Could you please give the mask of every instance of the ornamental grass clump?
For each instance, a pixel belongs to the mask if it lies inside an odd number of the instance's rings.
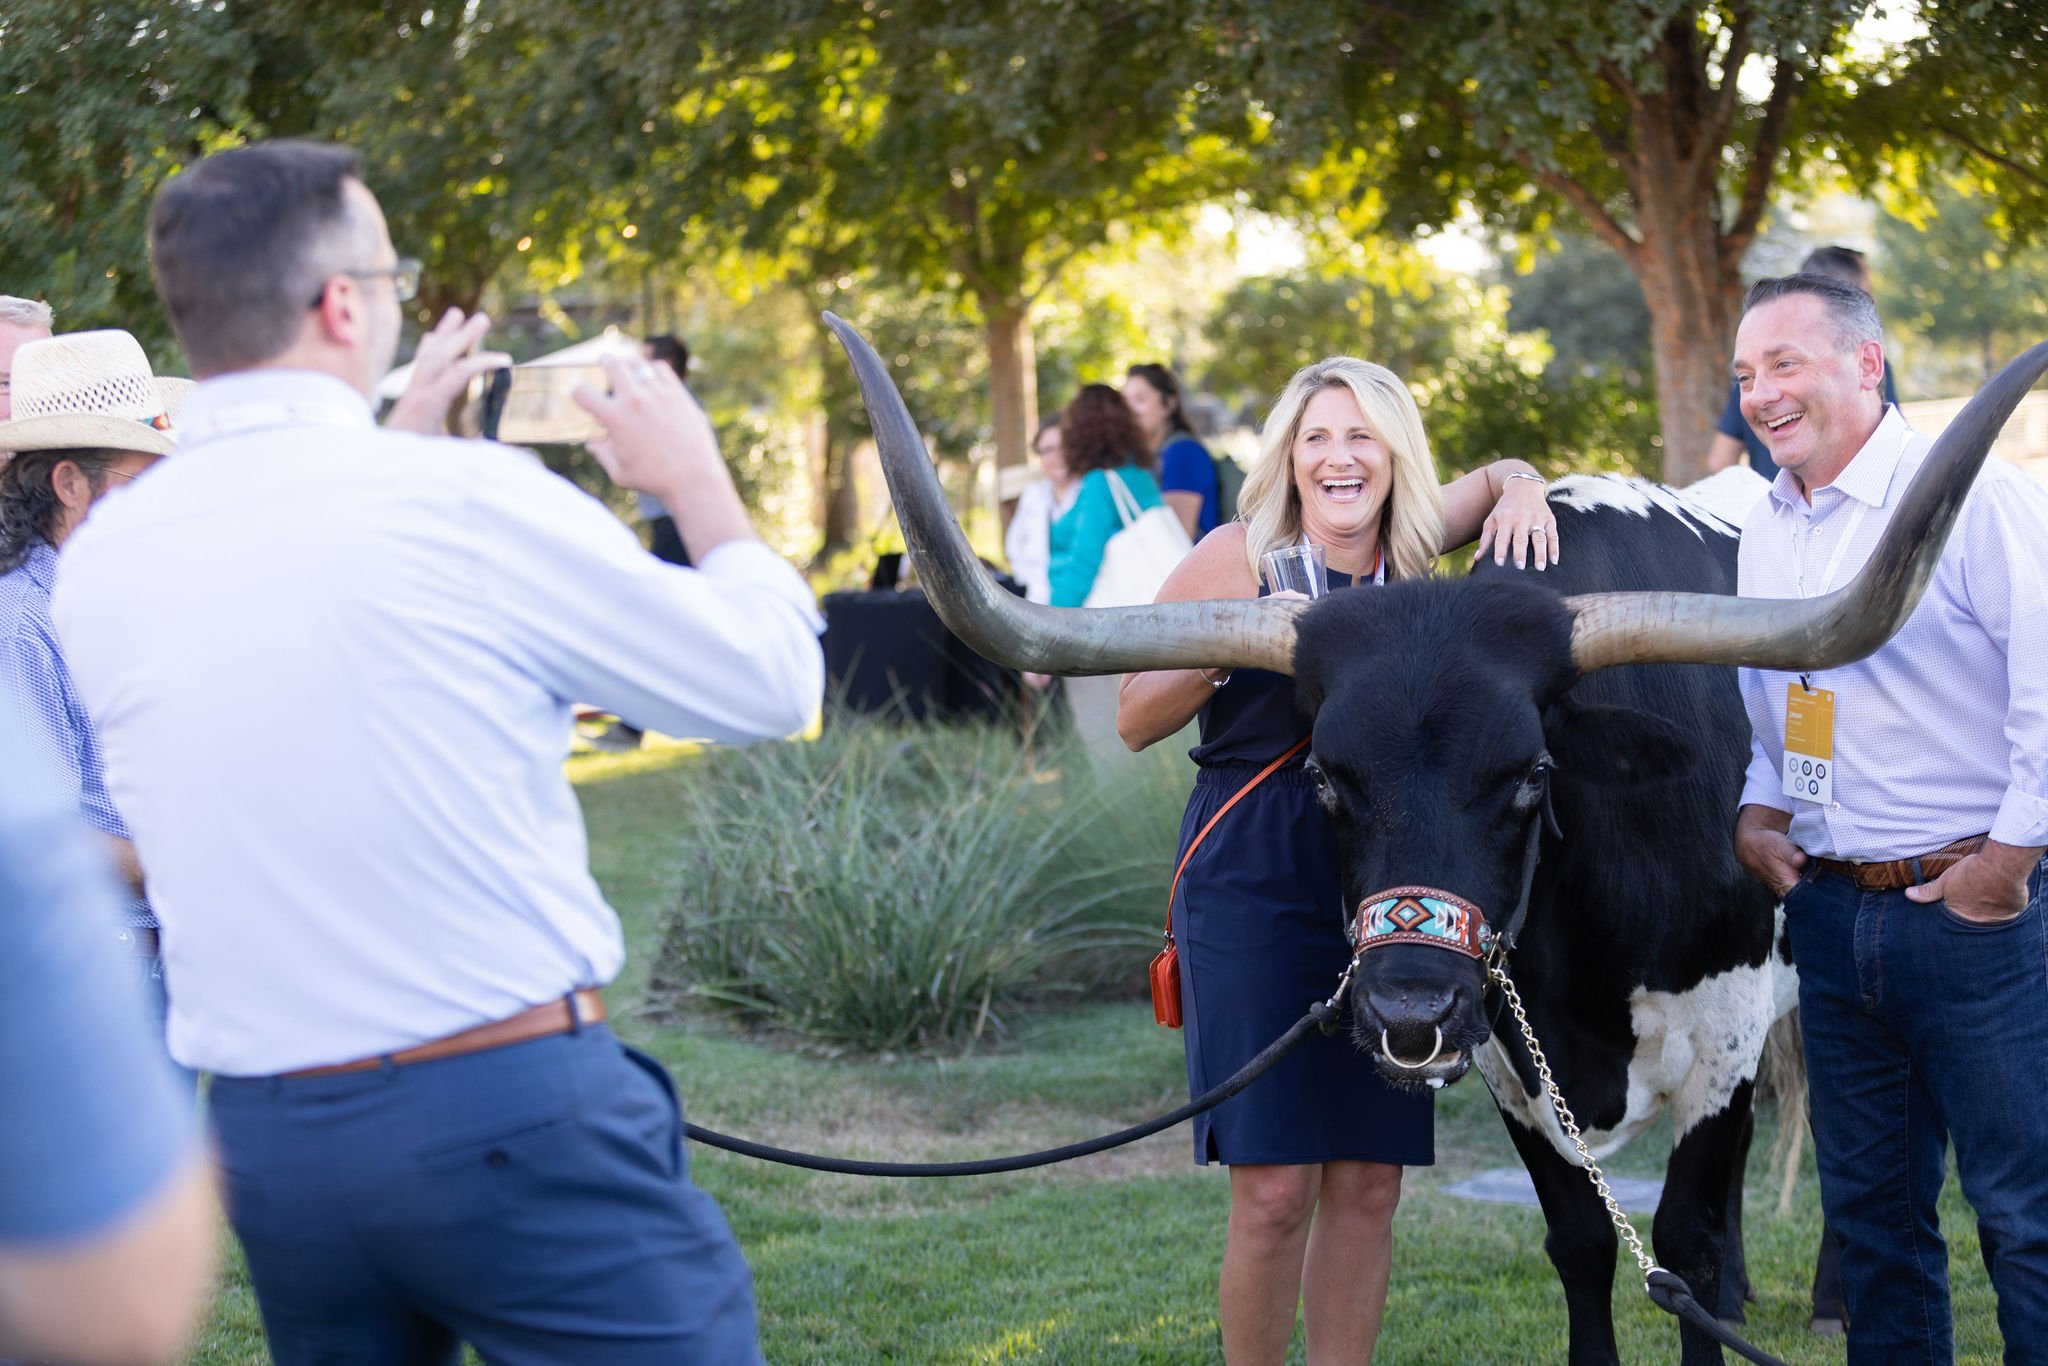
[[[1116,788],[1096,783],[1079,755],[1034,774],[1009,730],[964,726],[900,727],[880,721],[838,721],[818,740],[709,755],[692,785],[682,843],[682,888],[658,977],[671,991],[826,1045],[868,1052],[915,1050],[957,1044],[1003,1031],[1007,1014],[1028,1001],[1092,990],[1112,969],[1141,986],[1143,957],[1157,932],[1135,914],[1141,889],[1156,882],[1161,905],[1172,848],[1120,846],[1102,836],[1125,823]]]

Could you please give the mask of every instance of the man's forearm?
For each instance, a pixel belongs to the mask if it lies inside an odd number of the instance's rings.
[[[2015,846],[1988,839],[1978,855],[1999,876],[2024,881],[2048,850],[2048,846]]]
[[[215,1263],[218,1213],[210,1163],[196,1149],[158,1189],[110,1229],[45,1250],[20,1246],[0,1248],[0,1347],[14,1353],[113,1363],[169,1363],[180,1358],[203,1313]]]
[[[1740,807],[1735,829],[1738,835],[1748,830],[1761,829],[1784,833],[1788,832],[1793,813],[1758,803],[1750,803]]]

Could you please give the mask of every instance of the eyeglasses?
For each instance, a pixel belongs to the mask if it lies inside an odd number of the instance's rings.
[[[406,303],[416,297],[422,272],[422,264],[417,258],[401,257],[390,267],[339,270],[333,273],[360,280],[382,277],[390,277],[397,302]],[[324,300],[327,286],[324,282],[309,307],[318,308]]]

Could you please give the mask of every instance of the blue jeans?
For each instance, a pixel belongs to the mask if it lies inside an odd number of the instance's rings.
[[[273,1359],[280,1366],[455,1366],[466,1339],[491,1366],[671,1366],[755,1366],[760,1362],[750,1275],[718,1206],[688,1179],[680,1109],[661,1065],[621,1044],[605,1025],[443,1060],[314,1078],[214,1078],[208,1102],[218,1128],[228,1216],[242,1242]]]
[[[1977,1215],[1982,1253],[1996,1294],[2007,1363],[2048,1362],[2048,1108],[2039,1098],[2048,1067],[2048,859],[2029,878],[2029,903],[2018,917],[1992,926],[1965,921],[1942,904],[1917,905],[1900,892],[1863,891],[1837,874],[1809,874],[1784,900],[1797,969],[1821,1190],[1827,1218],[1841,1237],[1849,1363],[1949,1362],[1954,1356],[1945,1246],[1935,1205],[1946,1173],[1946,1142],[1953,1141],[1963,1191]]]

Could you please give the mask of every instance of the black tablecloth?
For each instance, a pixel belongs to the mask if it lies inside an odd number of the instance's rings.
[[[828,628],[823,641],[827,673],[827,698],[831,708],[854,713],[898,712],[908,720],[1002,717],[1015,706],[1021,684],[1017,672],[976,655],[944,626],[920,589],[839,592],[822,598]]]

